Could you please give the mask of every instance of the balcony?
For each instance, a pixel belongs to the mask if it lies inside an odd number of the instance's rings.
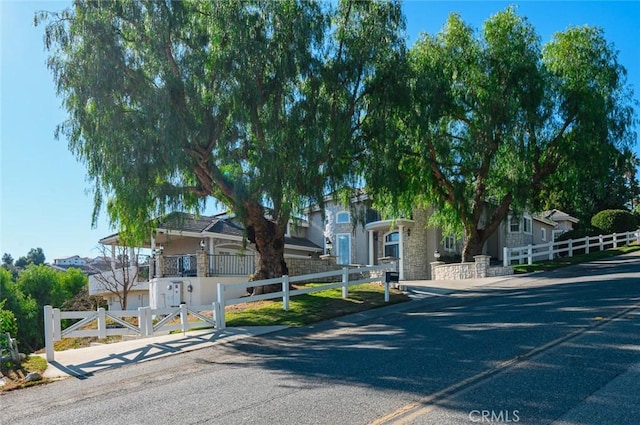
[[[248,276],[255,272],[255,257],[252,255],[218,255],[208,254],[203,251],[199,251],[193,255],[189,253],[185,254],[158,255],[150,260],[151,276],[158,278],[167,277],[204,277],[227,276]]]

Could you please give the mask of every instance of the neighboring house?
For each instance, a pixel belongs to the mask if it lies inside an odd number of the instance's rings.
[[[554,240],[562,234],[569,231],[573,230],[575,224],[579,223],[579,220],[562,211],[555,209],[554,209],[543,212],[541,215],[545,218],[557,224],[557,225],[553,230],[553,235],[552,240]]]
[[[423,209],[414,209],[411,217],[383,220],[377,212],[367,207],[368,197],[364,194],[360,194],[350,200],[351,205],[346,206],[327,197],[323,221],[320,209],[312,209],[309,213],[309,239],[320,245],[324,244],[326,253],[326,242],[331,241],[332,254],[336,256],[338,264],[378,264],[383,262],[396,261],[400,280],[431,279],[430,263],[435,261],[434,255],[437,250],[444,259],[459,258],[464,243],[453,236],[443,234],[441,229],[427,226],[428,219],[432,211]],[[524,214],[518,217],[510,213],[502,224],[486,243],[483,252],[496,260],[502,261],[504,247],[513,247],[552,242],[561,234],[572,229],[578,220],[558,210],[551,210],[538,215]],[[352,214],[357,214],[360,220],[353,220]]]
[[[254,272],[256,260],[255,247],[247,241],[243,247],[244,230],[233,214],[223,213],[212,216],[199,216],[183,213],[171,213],[164,218],[158,226],[154,235],[141,247],[150,249],[152,254],[149,260],[148,305],[155,309],[174,306],[184,303],[191,305],[208,305],[217,299],[217,283],[246,282]],[[290,222],[285,237],[285,257],[291,270],[290,262],[300,261],[305,262],[315,258],[320,264],[319,256],[323,253],[323,248],[306,238],[308,223],[301,219]],[[119,246],[118,233],[99,240],[101,245]],[[242,290],[237,293],[226,293],[227,297],[243,296],[246,291]],[[299,268],[310,269],[307,265],[302,264]]]
[[[55,259],[53,265],[61,267],[71,267],[73,266],[78,267],[87,266],[87,259],[81,257],[77,255],[68,257]]]

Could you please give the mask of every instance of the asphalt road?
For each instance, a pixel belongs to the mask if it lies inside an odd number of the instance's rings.
[[[72,378],[46,385],[0,395],[0,423],[6,424],[317,424],[471,424],[475,423],[570,424],[640,424],[640,253],[541,274],[513,278],[482,289],[455,292],[447,296],[429,297],[381,310],[378,314],[351,317],[306,328],[293,329],[103,372],[81,379]]]

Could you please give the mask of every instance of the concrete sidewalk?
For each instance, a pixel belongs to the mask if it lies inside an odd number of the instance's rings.
[[[265,326],[263,327],[238,327],[219,330],[212,329],[138,339],[116,343],[95,345],[88,347],[55,352],[55,360],[49,363],[43,377],[53,379],[71,376],[78,377],[89,375],[98,371],[149,360],[208,347],[225,342],[230,342],[240,339],[277,331],[287,328],[287,326]],[[46,354],[39,354],[44,358]]]

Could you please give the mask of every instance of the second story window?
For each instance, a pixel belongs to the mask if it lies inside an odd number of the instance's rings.
[[[350,213],[347,211],[343,211],[336,214],[336,223],[350,223]]]

